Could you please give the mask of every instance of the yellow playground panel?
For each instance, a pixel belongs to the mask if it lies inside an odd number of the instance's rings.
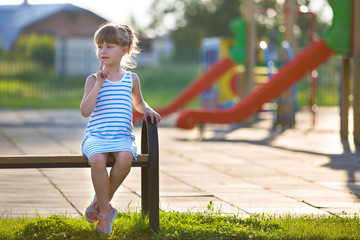
[[[229,70],[219,79],[217,83],[212,89],[217,93],[212,95],[217,98],[216,101],[218,102],[217,106],[224,108],[231,107],[234,103],[238,101],[237,86],[237,78],[239,71],[243,71],[244,67],[235,66]],[[209,66],[223,58],[228,57],[229,53],[229,49],[234,45],[234,39],[230,38],[205,38],[202,43],[200,60],[203,66],[203,71],[205,71]]]

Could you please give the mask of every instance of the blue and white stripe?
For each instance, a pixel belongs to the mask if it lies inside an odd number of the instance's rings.
[[[132,81],[131,72],[126,71],[123,78],[119,81],[115,81],[105,80],[98,94],[96,105],[90,117],[85,133],[85,138],[82,145],[83,154],[89,158],[95,153],[99,153],[123,151],[131,151],[134,156],[134,160],[136,160],[136,146],[134,142],[135,138],[132,133],[133,129],[132,118]]]

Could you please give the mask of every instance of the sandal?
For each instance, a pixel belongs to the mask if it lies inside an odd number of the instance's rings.
[[[95,195],[93,200],[91,204],[89,205],[85,211],[85,219],[90,223],[94,223],[98,221],[98,219],[99,211],[95,209],[95,206],[98,201],[97,200],[97,196]]]
[[[108,214],[105,214],[99,213],[98,218],[98,223],[96,227],[96,230],[106,236],[112,235],[111,234],[114,221],[115,220],[118,213],[118,211],[110,205],[110,210]],[[99,226],[99,224],[101,220],[106,220],[107,222],[105,226],[103,227]]]

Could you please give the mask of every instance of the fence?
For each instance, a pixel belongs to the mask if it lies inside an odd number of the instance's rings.
[[[16,53],[8,53],[0,55],[0,107],[12,107],[16,106],[21,107],[26,107],[31,106],[30,102],[39,102],[41,106],[49,106],[49,107],[60,99],[70,100],[71,99],[77,99],[82,95],[84,79],[83,77],[75,76],[66,76],[56,73],[54,66],[45,66],[41,63],[32,61],[21,54]]]
[[[21,53],[7,52],[0,54],[0,107],[78,107],[82,97],[85,80],[88,74],[69,75],[58,72],[55,66],[49,67],[37,62],[27,59]],[[195,79],[198,72],[198,64],[196,59],[192,62],[179,60],[179,58],[175,58],[163,62],[151,68],[139,68],[136,71],[141,78],[142,85],[146,87],[143,91],[149,100],[155,99],[167,94],[167,99],[161,99],[161,104],[165,103],[174,97],[192,81]],[[338,57],[334,57],[318,68],[318,73],[316,97],[315,103],[319,106],[338,106],[339,96],[340,72],[340,65],[341,61]],[[305,78],[298,83],[298,90],[297,99],[299,108],[307,105],[310,92],[309,79]],[[73,62],[75,69],[77,62]],[[194,53],[193,49],[189,54]],[[154,107],[160,107],[155,104]],[[182,51],[182,55],[186,52]]]
[[[339,56],[335,56],[320,66],[316,69],[317,73],[315,88],[315,104],[319,106],[338,106],[339,102],[339,91],[341,71],[341,59]],[[301,108],[308,105],[310,96],[311,89],[311,85],[309,75],[300,81],[297,85],[297,98],[298,107]]]

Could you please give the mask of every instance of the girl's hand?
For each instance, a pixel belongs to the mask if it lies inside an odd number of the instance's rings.
[[[159,124],[161,120],[161,116],[159,114],[149,107],[147,107],[144,113],[144,118],[146,122],[149,116],[150,118],[152,123],[154,123],[154,119],[156,122],[156,124]]]
[[[108,75],[108,71],[104,69],[104,65],[102,60],[101,63],[99,71],[97,73],[97,79],[102,85],[106,79]]]

